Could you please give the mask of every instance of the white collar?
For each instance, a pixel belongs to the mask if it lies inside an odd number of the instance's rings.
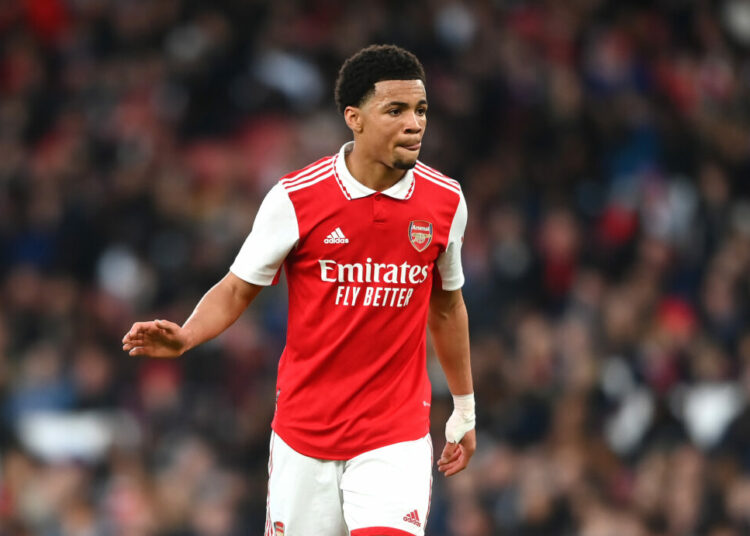
[[[335,166],[336,175],[339,180],[339,184],[347,197],[351,199],[357,199],[378,193],[397,199],[403,200],[409,198],[413,190],[414,180],[413,169],[409,169],[402,178],[395,184],[382,192],[378,192],[366,186],[354,178],[347,168],[346,164],[345,155],[350,152],[354,146],[354,142],[350,141],[342,146],[336,157]]]

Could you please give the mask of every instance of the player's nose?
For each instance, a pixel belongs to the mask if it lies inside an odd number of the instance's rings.
[[[406,121],[404,127],[405,132],[412,133],[418,133],[422,131],[423,127],[423,121],[422,117],[416,113],[410,113],[406,114]]]

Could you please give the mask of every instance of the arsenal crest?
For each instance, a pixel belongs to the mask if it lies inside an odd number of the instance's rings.
[[[285,527],[283,522],[278,521],[274,523],[274,536],[284,536],[285,532]]]
[[[414,220],[409,223],[409,231],[408,233],[410,242],[415,249],[419,252],[423,251],[428,247],[431,242],[433,234],[433,227],[432,223],[422,220]]]

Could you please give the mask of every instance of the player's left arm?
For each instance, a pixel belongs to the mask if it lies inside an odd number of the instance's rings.
[[[471,373],[468,316],[461,290],[444,290],[436,286],[432,289],[428,321],[428,325],[436,352],[454,400],[454,411],[446,425],[446,433],[447,443],[438,462],[438,468],[448,476],[458,473],[466,467],[476,448],[476,441],[473,384]]]

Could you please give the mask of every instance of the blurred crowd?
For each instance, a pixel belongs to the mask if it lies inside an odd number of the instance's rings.
[[[425,64],[431,112],[421,160],[462,182],[470,213],[463,254],[478,408],[478,451],[468,470],[451,479],[436,474],[428,536],[740,536],[750,534],[750,80],[750,4],[744,0],[391,1],[0,0],[0,533],[4,536],[224,536],[260,533],[264,524],[267,450],[277,361],[285,340],[285,285],[268,288],[228,332],[176,361],[132,359],[120,350],[120,339],[134,321],[156,318],[184,321],[201,295],[225,274],[248,231],[262,196],[280,176],[337,150],[350,136],[333,104],[333,82],[342,60],[369,43],[395,43],[414,51]],[[452,403],[433,355],[428,356],[434,391],[432,436],[438,450]]]

